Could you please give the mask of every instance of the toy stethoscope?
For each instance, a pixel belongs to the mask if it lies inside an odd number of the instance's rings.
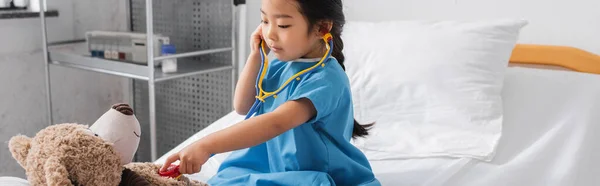
[[[290,83],[292,81],[295,79],[299,81],[303,75],[306,75],[316,70],[318,66],[325,66],[324,61],[330,57],[333,50],[333,39],[332,34],[328,33],[323,36],[322,40],[326,43],[326,54],[322,57],[320,61],[314,65],[295,74],[283,83],[279,88],[274,91],[270,92],[265,91],[262,86],[263,80],[266,74],[269,63],[265,49],[265,43],[263,39],[260,44],[259,48],[261,56],[262,61],[258,77],[257,77],[255,86],[256,88],[256,97],[255,101],[244,119],[248,119],[254,115],[262,105],[267,97],[272,97],[276,98],[278,93],[285,89]]]

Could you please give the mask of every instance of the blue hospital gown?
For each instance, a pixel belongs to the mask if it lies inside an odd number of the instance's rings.
[[[317,111],[316,116],[307,122],[280,135],[262,144],[249,148],[235,151],[222,163],[217,174],[208,181],[211,186],[224,185],[242,185],[246,186],[257,185],[366,185],[380,185],[379,181],[374,177],[369,163],[364,155],[350,143],[353,127],[353,108],[349,82],[345,73],[335,58],[329,58],[325,63],[326,65],[311,73],[299,80],[293,80],[287,88],[278,94],[276,98],[269,97],[258,111],[257,115],[273,111],[275,109],[286,101],[307,98],[311,100]],[[274,60],[270,63],[263,85],[265,91],[274,91],[290,77],[298,72],[316,64],[316,62],[285,62]]]

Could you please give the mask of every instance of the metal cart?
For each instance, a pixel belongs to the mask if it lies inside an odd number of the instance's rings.
[[[133,89],[131,93],[134,98],[134,108],[142,126],[143,135],[136,159],[138,161],[153,161],[158,158],[159,148],[164,153],[190,135],[203,128],[217,118],[232,110],[233,91],[237,79],[236,34],[236,7],[246,1],[218,0],[183,0],[179,1],[165,0],[130,0],[128,6],[131,31],[153,36],[157,29],[162,34],[171,37],[171,43],[178,45],[178,54],[174,55],[155,57],[152,37],[146,37],[147,64],[143,65],[90,57],[85,40],[48,43],[44,11],[40,11],[46,79],[48,119],[53,125],[50,74],[49,65],[57,65],[129,78]],[[180,67],[176,73],[168,74],[163,73],[154,65],[162,60],[176,57]],[[212,101],[210,104],[202,103],[202,99]],[[206,115],[213,115],[212,119],[206,120]],[[157,116],[160,116],[162,122],[157,122]],[[157,108],[162,109],[157,114]]]

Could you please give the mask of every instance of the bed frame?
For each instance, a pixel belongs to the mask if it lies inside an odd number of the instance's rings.
[[[541,45],[529,44],[517,44],[513,51],[510,61],[510,66],[521,66],[525,67],[573,71],[596,74],[600,74],[600,55],[594,54],[577,48],[564,46]]]

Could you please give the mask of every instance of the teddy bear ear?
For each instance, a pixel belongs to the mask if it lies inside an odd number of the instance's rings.
[[[12,137],[9,141],[9,149],[14,159],[16,159],[18,162],[22,167],[26,167],[26,161],[25,161],[31,147],[31,138],[27,137],[23,135],[19,135]]]

